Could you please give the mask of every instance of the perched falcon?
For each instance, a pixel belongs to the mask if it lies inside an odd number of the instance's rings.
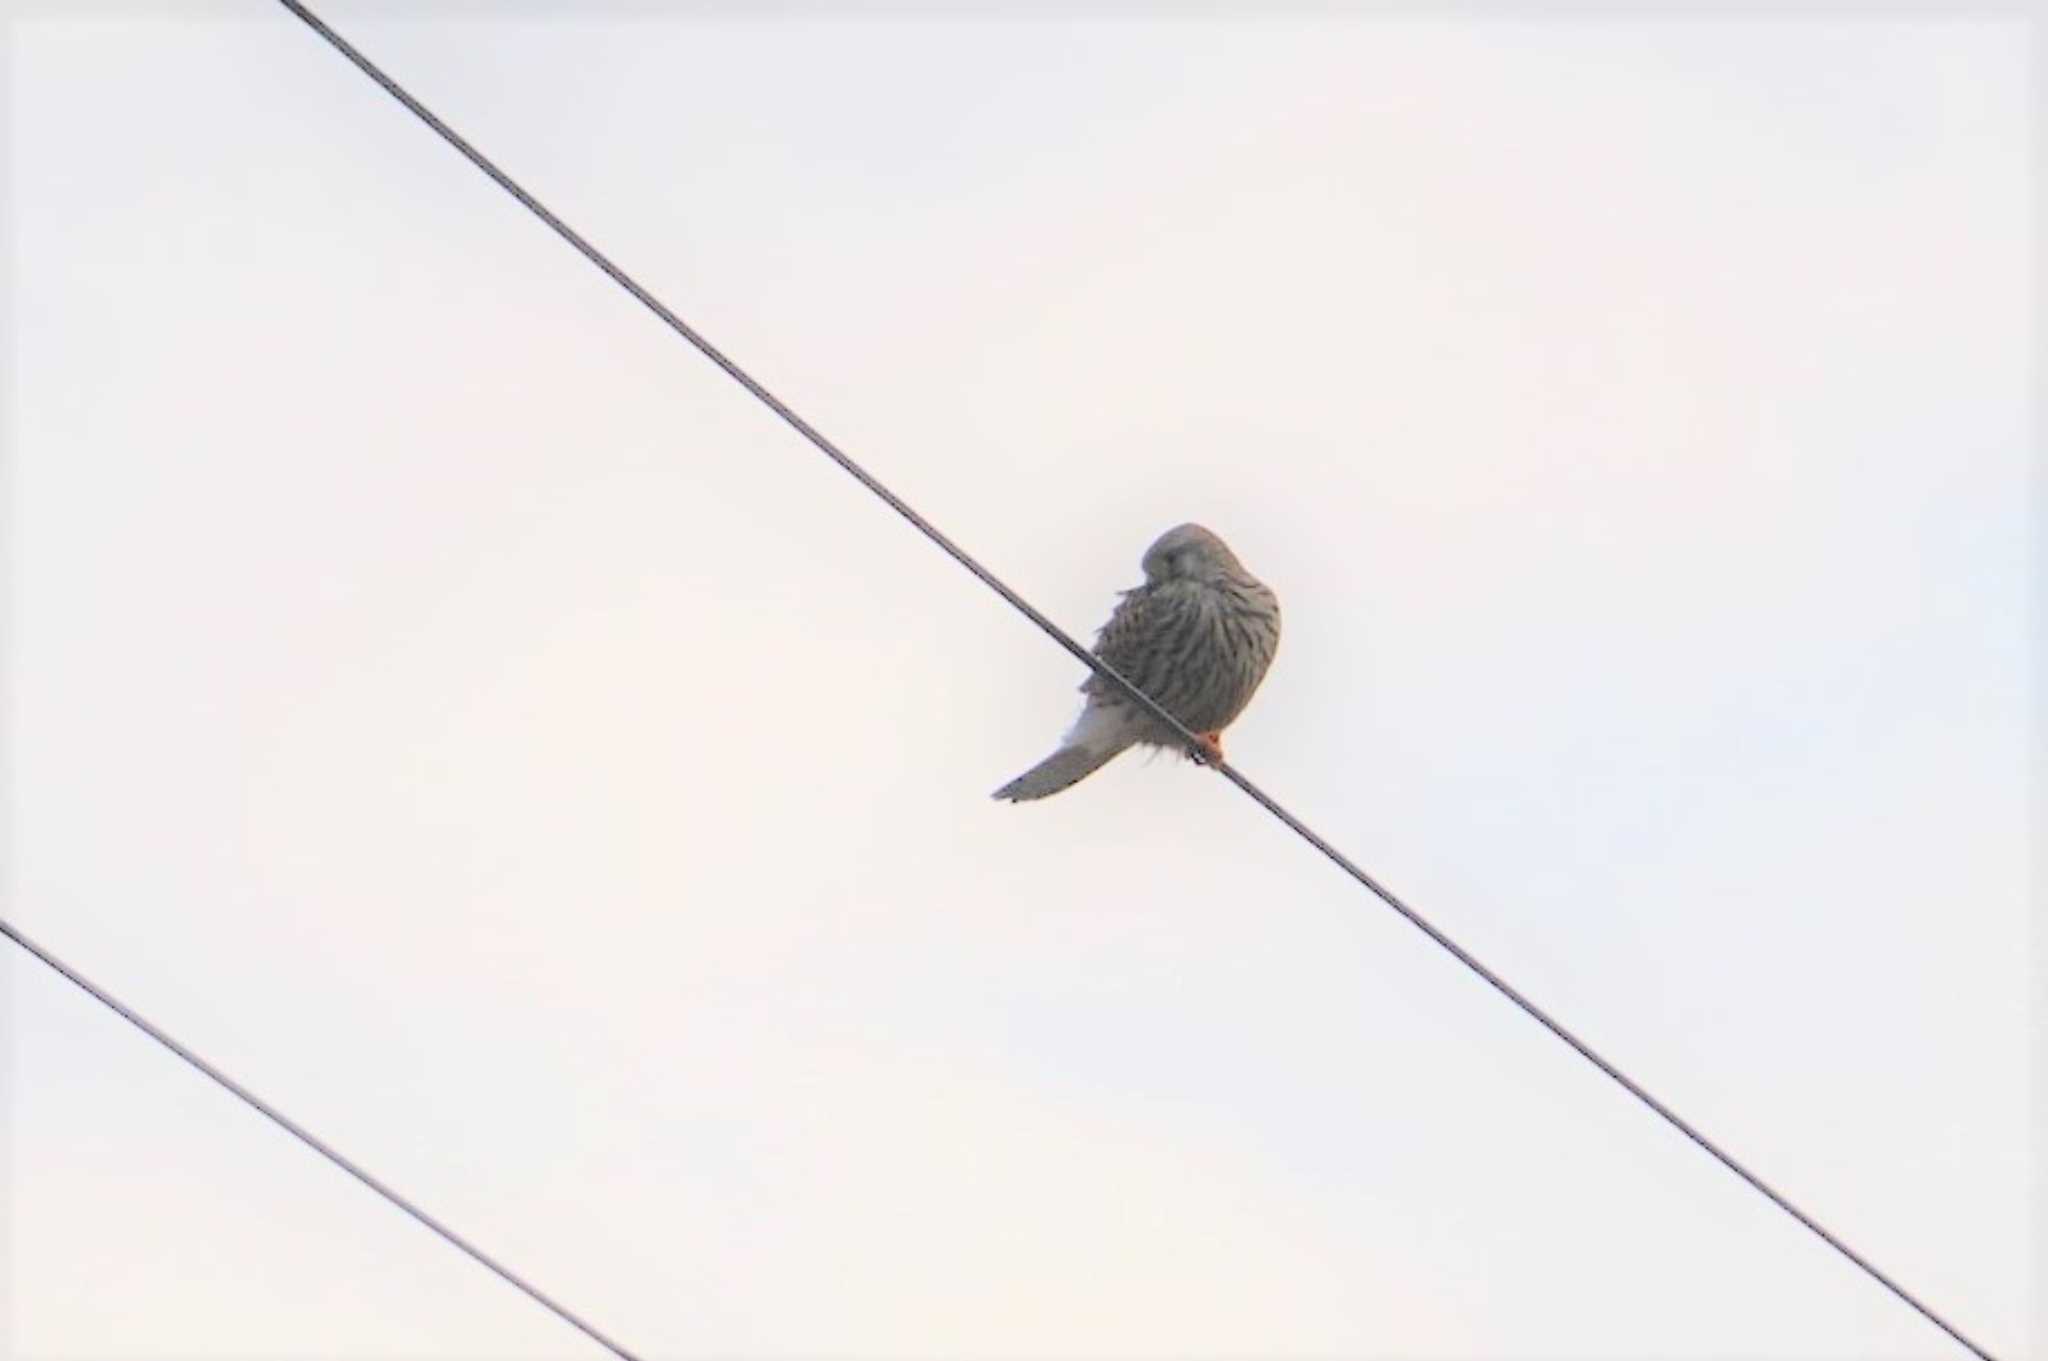
[[[1220,538],[1200,525],[1184,524],[1163,534],[1143,555],[1144,583],[1126,592],[1096,639],[1095,654],[1205,740],[1207,758],[1221,760],[1220,733],[1245,707],[1270,665],[1279,642],[1280,614],[1275,593],[1250,574]],[[1069,787],[1134,744],[1180,748],[1184,743],[1104,677],[1092,673],[1080,688],[1087,697],[1082,713],[1055,753],[993,793],[996,800],[1036,800]]]

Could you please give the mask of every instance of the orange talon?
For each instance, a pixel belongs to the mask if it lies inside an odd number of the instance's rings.
[[[1197,755],[1197,759],[1208,765],[1219,765],[1225,760],[1221,745],[1221,731],[1217,730],[1198,735],[1202,747]]]

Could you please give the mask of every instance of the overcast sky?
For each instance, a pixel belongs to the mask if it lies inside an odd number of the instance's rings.
[[[1075,710],[1082,669],[687,348],[280,9],[253,0],[151,21],[141,5],[12,26],[7,914],[63,957],[649,1357],[1942,1358],[1959,1349],[1647,1112],[1208,771],[1133,755],[1043,805],[996,805],[987,792],[1046,753]],[[393,18],[408,7],[329,0],[326,16],[503,165],[1066,628],[1092,633],[1157,533],[1190,518],[1219,531],[1284,602],[1279,661],[1228,745],[1240,767],[1660,1095],[2006,1359],[2048,1344],[2029,1220],[2046,1183],[2029,1109],[2030,963],[2030,233],[2027,34],[2019,22],[1159,18],[665,15]],[[19,1358],[571,1358],[594,1348],[13,950],[5,953],[12,1347]]]

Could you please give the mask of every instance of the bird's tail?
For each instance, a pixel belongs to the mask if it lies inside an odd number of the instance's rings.
[[[995,791],[992,797],[998,800],[1021,801],[1040,799],[1070,787],[1105,764],[1124,749],[1124,745],[1100,743],[1096,745],[1071,744],[1062,746],[1046,759]]]

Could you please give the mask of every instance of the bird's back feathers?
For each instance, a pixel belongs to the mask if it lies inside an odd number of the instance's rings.
[[[1225,728],[1249,702],[1277,650],[1279,607],[1267,587],[1247,575],[1223,575],[1211,581],[1176,579],[1146,584],[1126,593],[1099,634],[1094,650],[1108,665],[1197,733]],[[1081,688],[1094,699],[1122,699],[1122,692],[1099,675],[1090,675]],[[1165,735],[1145,740],[1170,741]]]

